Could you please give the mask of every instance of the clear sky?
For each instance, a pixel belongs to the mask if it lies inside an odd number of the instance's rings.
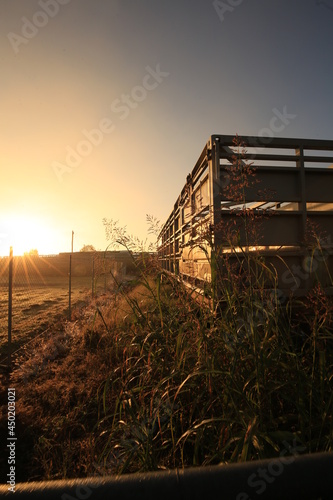
[[[143,240],[147,235],[146,214],[151,214],[163,221],[167,218],[178,195],[210,135],[219,134],[260,135],[274,123],[274,136],[333,139],[333,0],[0,0],[0,170],[0,255],[7,255],[12,244],[16,255],[36,247],[43,254],[70,250],[72,229],[75,233],[73,250],[78,250],[86,243],[103,250],[107,245],[102,218],[112,218]],[[271,119],[282,115],[281,121]]]

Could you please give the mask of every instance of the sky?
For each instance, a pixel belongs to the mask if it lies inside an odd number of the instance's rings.
[[[80,250],[85,243],[102,250],[108,246],[102,218],[117,220],[131,234],[144,241],[147,236],[146,214],[151,214],[163,223],[169,215],[178,195],[209,137],[214,134],[264,135],[276,116],[283,117],[273,136],[298,138],[333,139],[333,28],[333,0],[0,0],[0,255],[8,255],[11,244],[16,255],[35,248],[43,255],[70,251],[72,234],[74,230],[74,251]]]

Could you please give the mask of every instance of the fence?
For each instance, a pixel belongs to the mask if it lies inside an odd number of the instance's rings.
[[[235,146],[234,136],[213,135],[206,144],[193,170],[187,177],[186,183],[176,201],[169,217],[163,227],[159,237],[159,259],[163,268],[182,277],[186,281],[202,287],[205,282],[211,282],[212,276],[210,261],[213,254],[218,255],[220,267],[226,257],[237,259],[237,247],[263,256],[270,267],[276,269],[278,276],[278,288],[283,291],[303,295],[318,279],[328,291],[332,291],[333,255],[333,141],[323,140],[289,139],[265,137],[242,137],[243,146]],[[306,243],[310,227],[316,227],[320,235],[319,243],[321,255],[314,258],[314,249]],[[256,231],[251,234],[242,225],[238,216],[245,209],[249,220],[256,223]],[[232,248],[226,230],[233,225],[237,227],[237,244]],[[242,183],[244,171],[250,180]]]
[[[127,252],[77,252],[72,254],[64,253],[58,255],[44,256],[33,255],[4,257],[0,259],[0,361],[7,356],[10,364],[10,353],[18,348],[33,336],[45,331],[52,321],[56,321],[60,317],[67,317],[71,319],[72,310],[84,302],[88,297],[114,290],[114,277],[120,281],[126,279],[129,274],[133,273],[133,262]]]

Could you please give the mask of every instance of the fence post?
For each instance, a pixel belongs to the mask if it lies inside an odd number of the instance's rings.
[[[70,254],[69,259],[69,321],[71,321],[71,286],[72,268],[72,254]]]
[[[94,289],[95,273],[95,254],[93,254],[92,259],[92,298],[94,298]]]
[[[13,276],[13,247],[10,247],[9,262],[9,273],[8,296],[8,368],[10,368],[11,364],[11,355],[12,345],[11,341],[12,327],[12,298]]]
[[[107,278],[106,273],[106,255],[104,254],[103,270],[104,274],[104,293],[106,293]]]

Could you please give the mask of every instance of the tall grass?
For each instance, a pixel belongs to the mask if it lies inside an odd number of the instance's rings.
[[[52,478],[121,473],[233,462],[278,456],[282,452],[292,453],[295,444],[305,452],[332,450],[333,372],[333,342],[332,301],[319,287],[294,311],[289,300],[280,305],[277,294],[264,294],[256,285],[251,292],[245,287],[237,288],[231,279],[225,281],[219,314],[211,310],[177,280],[159,269],[154,258],[146,255],[144,263],[136,258],[137,278],[131,285],[118,284],[118,288],[112,297],[99,298],[70,323],[65,324],[65,332],[57,337],[58,355],[45,358],[50,346],[35,347],[34,370],[28,370],[33,360],[22,362],[12,381],[21,387],[18,405],[18,419],[24,421],[29,442],[27,462],[36,464],[29,477]]]
[[[247,207],[245,196],[246,188],[256,182],[254,168],[242,160],[243,148],[238,138],[235,143],[238,150],[231,172],[230,198],[244,206],[235,212],[238,224],[223,228],[227,241],[224,247],[213,247],[210,231],[202,226],[198,232],[202,236],[194,244],[204,249],[212,267],[211,295],[214,300],[212,310],[201,304],[172,277],[159,271],[150,283],[141,273],[141,282],[147,289],[144,315],[131,298],[132,323],[116,335],[116,347],[109,354],[110,374],[100,388],[100,411],[98,425],[100,449],[99,461],[108,472],[124,472],[247,460],[271,457],[291,448],[292,443],[299,443],[302,449],[309,452],[332,449],[333,320],[331,299],[325,295],[319,284],[303,302],[285,298],[281,301],[277,272],[266,265],[259,253],[250,252],[249,248],[258,233],[258,221]],[[245,233],[245,246],[240,245],[240,230]],[[316,250],[321,251],[318,237]]]
[[[223,269],[219,259],[211,260],[218,288],[217,301],[215,308],[207,307],[204,297],[199,297],[174,277],[160,269],[156,257],[142,250],[140,255],[132,240],[112,222],[113,235],[132,255],[136,278],[131,284],[120,283],[114,275],[116,290],[112,297],[99,299],[65,328],[63,357],[48,361],[44,371],[30,372],[17,414],[25,417],[35,444],[31,447],[39,476],[45,478],[72,477],[95,474],[113,474],[244,461],[293,453],[296,445],[302,452],[330,451],[333,446],[332,420],[333,406],[333,303],[319,285],[302,300],[288,299],[281,301],[274,269],[268,268],[262,258],[243,249],[232,258],[225,253]],[[39,408],[31,415],[24,413],[33,404]],[[319,244],[312,251],[323,252]],[[17,371],[16,380],[24,380]],[[266,292],[268,279],[270,292]]]
[[[277,456],[282,451],[289,451],[296,442],[303,451],[332,450],[332,420],[333,342],[332,302],[319,287],[294,308],[290,299],[282,303],[276,285],[276,276],[259,257],[240,253],[238,260],[225,264],[219,287],[219,313],[202,304],[172,276],[159,271],[147,278],[141,275],[141,284],[146,291],[139,302],[135,291],[126,299],[132,313],[125,325],[119,325],[109,348],[104,351],[110,367],[109,375],[99,388],[99,415],[97,427],[98,462],[108,474],[241,461]],[[267,278],[271,284],[270,293],[264,292]]]
[[[278,309],[274,301],[238,304],[232,297],[234,310],[216,317],[207,309],[203,308],[169,276],[161,283],[159,274],[154,285],[159,288],[159,303],[148,294],[141,304],[143,312],[139,317],[135,306],[132,310],[132,317],[127,319],[126,327],[119,325],[110,344],[101,354],[110,367],[110,373],[98,389],[99,410],[97,432],[98,463],[109,473],[119,473],[247,460],[274,456],[296,441],[303,446],[304,451],[332,450],[332,379],[333,375],[332,318],[326,298],[320,304],[313,302],[313,308],[306,318],[292,316],[287,305]]]

